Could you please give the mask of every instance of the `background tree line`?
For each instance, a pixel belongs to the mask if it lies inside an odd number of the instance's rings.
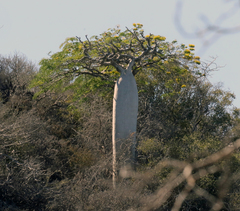
[[[137,131],[137,171],[128,178],[121,177],[121,188],[114,190],[111,183],[112,171],[111,117],[112,109],[112,100],[114,80],[110,83],[103,83],[97,79],[86,75],[81,77],[74,83],[64,82],[55,89],[46,89],[38,96],[39,88],[28,88],[38,71],[37,67],[21,55],[16,54],[12,56],[0,58],[0,91],[1,95],[0,114],[0,209],[5,210],[167,210],[172,208],[186,210],[216,210],[236,210],[239,206],[239,154],[237,150],[230,157],[228,149],[239,148],[238,143],[233,144],[239,137],[239,110],[232,106],[233,94],[220,86],[213,86],[207,79],[211,71],[208,65],[203,63],[190,71],[180,67],[178,62],[171,60],[166,61],[155,67],[147,68],[136,76],[139,95],[139,105]],[[188,169],[185,164],[192,164],[193,171],[190,175],[183,178]],[[205,158],[209,158],[206,165],[197,163]],[[186,194],[185,200],[180,203],[178,196]],[[194,181],[194,186],[190,187],[190,181]],[[221,157],[214,160],[212,155]],[[175,46],[175,41],[167,46]],[[181,181],[177,186],[175,180]]]

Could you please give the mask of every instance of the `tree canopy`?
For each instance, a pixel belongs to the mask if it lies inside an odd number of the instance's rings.
[[[114,82],[119,75],[119,68],[125,68],[134,59],[133,71],[133,75],[135,75],[140,71],[148,69],[152,67],[156,68],[164,63],[176,63],[179,73],[184,74],[184,72],[189,71],[199,74],[198,64],[200,64],[200,57],[194,55],[194,45],[185,46],[184,44],[178,45],[177,41],[167,42],[165,37],[151,34],[145,35],[142,24],[133,24],[133,28],[122,31],[118,28],[109,29],[98,36],[93,36],[89,39],[86,35],[86,40],[76,37],[67,38],[65,42],[61,44],[59,52],[50,54],[50,58],[42,59],[40,63],[40,71],[31,86],[37,86],[41,87],[43,92],[49,89],[60,88],[70,86],[78,86],[80,90],[82,83],[87,83],[91,80],[90,90],[96,88],[103,86],[112,87]],[[88,75],[95,77],[97,77],[89,79]],[[168,70],[163,74],[169,74]],[[68,83],[72,81],[71,85]]]

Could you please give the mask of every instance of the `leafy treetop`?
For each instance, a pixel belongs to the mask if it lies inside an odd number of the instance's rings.
[[[128,65],[131,65],[133,75],[135,75],[140,71],[147,68],[156,67],[167,61],[176,62],[178,66],[187,69],[192,65],[200,64],[200,57],[194,57],[194,45],[189,45],[189,48],[183,44],[178,46],[176,40],[170,43],[165,41],[166,38],[162,36],[150,34],[144,35],[143,24],[133,24],[134,28],[121,31],[119,27],[108,30],[98,36],[94,36],[89,39],[86,35],[86,40],[76,37],[67,38],[65,42],[60,45],[61,51],[50,55],[50,58],[42,59],[40,63],[40,72],[32,83],[32,87],[37,86],[41,87],[43,91],[58,87],[62,87],[62,84],[69,84],[70,81],[74,81],[78,82],[83,80],[79,75],[90,75],[96,77],[99,84],[104,83],[110,83],[114,82],[123,68],[127,68]]]

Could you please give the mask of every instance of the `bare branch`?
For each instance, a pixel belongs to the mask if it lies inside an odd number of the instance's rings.
[[[212,210],[220,210],[223,206],[222,200],[226,193],[227,187],[221,186],[222,191],[219,198],[214,197],[206,191],[200,188],[195,184],[197,180],[209,174],[212,174],[223,169],[220,168],[214,165],[218,163],[218,162],[224,159],[240,147],[240,138],[237,141],[217,152],[209,156],[204,159],[197,161],[191,164],[184,161],[177,161],[172,160],[160,162],[156,168],[161,167],[168,165],[172,165],[178,167],[178,171],[173,172],[168,179],[166,184],[158,190],[155,194],[150,196],[147,200],[147,205],[140,210],[145,211],[149,211],[153,209],[156,209],[162,206],[165,201],[169,198],[173,189],[186,180],[187,183],[182,191],[177,198],[174,205],[172,210],[176,211],[179,210],[183,202],[188,195],[191,190],[194,190],[197,195],[203,196],[212,203]],[[141,178],[152,178],[153,175],[148,172]],[[227,176],[222,179],[223,185],[226,181],[226,178],[230,178]],[[193,170],[197,173],[192,174]],[[178,174],[179,171],[182,171],[182,173]],[[229,183],[225,184],[228,186]],[[153,170],[156,172],[156,169]]]
[[[228,34],[239,33],[240,31],[240,25],[235,26],[231,27],[226,27],[222,26],[224,22],[231,18],[237,13],[238,13],[240,9],[239,2],[235,2],[231,9],[230,9],[224,13],[220,14],[219,16],[214,23],[210,22],[207,16],[203,15],[201,15],[201,19],[205,26],[204,27],[192,32],[188,32],[181,21],[182,17],[183,2],[182,0],[178,0],[176,4],[176,8],[175,12],[174,21],[176,27],[179,32],[185,37],[193,39],[198,39],[202,40],[202,46],[200,50],[199,49],[200,54],[204,52],[206,48],[213,44],[224,35]]]

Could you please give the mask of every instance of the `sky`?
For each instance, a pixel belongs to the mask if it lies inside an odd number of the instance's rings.
[[[67,37],[73,37],[77,36],[81,37],[97,35],[105,31],[109,28],[113,28],[119,25],[123,30],[125,27],[132,28],[133,23],[142,23],[146,34],[151,33],[160,35],[166,37],[168,42],[176,39],[179,43],[190,44],[195,44],[196,48],[196,55],[200,55],[202,61],[208,63],[214,58],[216,58],[216,64],[220,67],[219,70],[212,73],[209,79],[211,83],[216,84],[220,82],[223,84],[223,89],[234,93],[236,97],[233,103],[235,107],[240,107],[240,64],[239,66],[240,33],[224,33],[230,30],[221,31],[225,34],[206,33],[206,36],[202,37],[196,36],[196,32],[201,30],[207,25],[211,24],[220,25],[225,28],[231,28],[240,25],[240,0],[141,0],[39,0],[0,0],[0,54],[4,56],[16,53],[23,53],[30,60],[37,64],[43,58],[47,58],[49,52],[58,52],[60,44],[64,42]],[[204,39],[208,40],[208,44],[203,49]],[[197,35],[204,36],[203,32]]]

